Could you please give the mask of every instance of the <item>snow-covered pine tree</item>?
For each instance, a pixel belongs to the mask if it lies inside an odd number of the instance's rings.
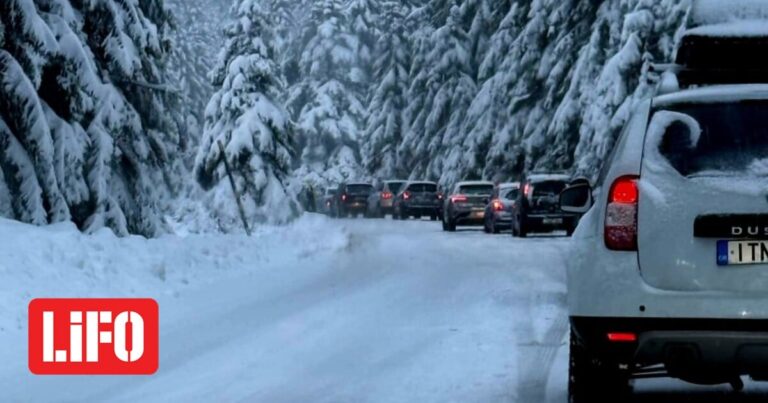
[[[469,106],[476,92],[476,87],[472,74],[469,38],[461,25],[462,17],[459,6],[452,6],[444,25],[432,33],[428,44],[429,50],[419,72],[412,82],[409,98],[425,96],[424,108],[416,113],[411,112],[410,131],[401,145],[400,155],[410,154],[410,159],[405,162],[409,168],[413,168],[413,177],[423,177],[439,179],[442,184],[450,184],[462,179],[461,162],[464,156],[460,147],[463,137],[461,126]]]
[[[295,173],[300,182],[310,181],[319,186],[361,176],[363,170],[360,165],[359,137],[364,125],[366,112],[357,89],[356,81],[359,76],[357,53],[357,40],[348,30],[349,25],[340,0],[321,0],[313,3],[310,25],[305,28],[303,36],[305,43],[299,64],[302,79],[292,89],[287,105],[297,118],[301,137],[302,165]]]
[[[506,109],[509,103],[503,83],[505,78],[504,72],[500,67],[517,37],[525,25],[529,4],[525,2],[515,2],[509,8],[492,37],[488,48],[479,61],[477,80],[481,85],[467,113],[467,117],[463,125],[466,138],[464,145],[466,152],[466,175],[497,180],[507,179],[509,176],[485,168],[504,165],[506,158],[504,153],[495,152],[493,160],[488,158],[489,151],[494,147],[498,148],[498,144],[492,144],[494,140],[499,141],[497,133],[506,122]],[[500,8],[495,10],[500,13],[504,10]]]
[[[165,230],[161,215],[168,195],[176,189],[180,180],[178,157],[182,143],[174,121],[177,115],[163,72],[163,63],[168,50],[166,36],[169,17],[161,0],[130,2],[110,0],[84,4],[67,0],[7,0],[0,3],[0,24],[4,27],[0,55],[0,168],[11,208],[10,217],[31,223],[40,224],[71,219],[83,230],[94,231],[106,226],[121,234],[154,235]]]
[[[226,42],[212,75],[213,85],[218,89],[207,106],[205,128],[194,170],[203,188],[214,189],[213,198],[223,229],[230,230],[240,226],[236,204],[225,167],[224,157],[230,165],[238,191],[242,194],[246,215],[251,222],[268,223],[286,223],[299,213],[295,195],[288,189],[287,176],[291,166],[293,149],[292,126],[288,113],[278,101],[283,85],[276,59],[275,38],[267,10],[259,0],[241,0],[233,6],[234,21],[226,27]],[[219,143],[224,147],[224,155],[220,153]]]
[[[406,8],[397,1],[387,1],[381,4],[380,30],[381,34],[374,48],[375,60],[373,67],[373,82],[375,85],[369,106],[366,130],[362,143],[362,150],[365,168],[377,178],[405,177],[407,173],[399,163],[397,157],[397,147],[401,142],[406,126],[404,119],[404,113],[407,102],[409,58],[409,45],[405,28]]]
[[[346,11],[349,26],[349,31],[355,42],[354,52],[356,57],[355,74],[352,79],[361,101],[365,102],[371,89],[374,62],[377,56],[374,52],[377,40],[381,34],[381,0],[347,0]]]
[[[675,0],[649,1],[637,0],[632,2],[616,4],[611,2],[603,4],[598,11],[596,29],[581,54],[571,87],[560,108],[563,112],[558,114],[554,122],[556,135],[550,137],[561,148],[567,144],[573,156],[569,162],[579,174],[595,177],[615,142],[617,136],[629,117],[630,113],[639,100],[653,95],[654,87],[648,84],[647,67],[650,62],[661,63],[671,61],[675,51],[676,37],[683,31],[690,2]],[[560,127],[577,124],[577,130],[567,132]],[[564,153],[554,149],[547,156],[558,157]],[[618,14],[624,18],[618,21],[613,17]],[[600,56],[596,61],[592,56]]]
[[[183,95],[184,102],[180,104],[185,122],[181,125],[188,135],[190,143],[189,162],[193,162],[199,140],[202,135],[205,108],[213,93],[213,88],[208,77],[209,73],[223,42],[223,25],[228,19],[229,3],[218,0],[165,0],[174,17],[173,29],[171,33],[173,47],[168,66],[169,73]]]

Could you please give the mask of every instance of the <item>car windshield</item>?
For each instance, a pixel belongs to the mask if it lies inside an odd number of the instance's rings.
[[[738,102],[678,105],[660,112],[671,112],[682,117],[664,125],[664,132],[659,141],[658,147],[661,154],[683,176],[737,175],[746,173],[752,176],[768,176],[768,118],[768,100]],[[698,127],[687,122],[691,117]],[[662,115],[657,111],[655,118]]]
[[[435,184],[413,184],[408,187],[408,190],[412,192],[431,193],[437,192],[437,185]]]
[[[405,183],[406,182],[388,182],[387,185],[389,192],[394,193],[398,193]]]
[[[347,193],[354,194],[368,194],[372,193],[373,189],[372,185],[367,185],[362,184],[358,185],[348,185],[347,188]]]
[[[533,183],[533,196],[535,197],[559,195],[563,191],[567,185],[565,181],[547,181],[543,182]]]
[[[463,194],[470,195],[490,195],[493,193],[494,189],[493,185],[465,185],[460,187],[459,192]]]

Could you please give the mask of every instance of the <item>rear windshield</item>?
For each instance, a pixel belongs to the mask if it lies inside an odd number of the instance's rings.
[[[501,197],[507,200],[516,200],[519,194],[519,189],[513,189],[502,193]]]
[[[673,119],[664,123],[658,145],[660,154],[683,176],[712,176],[733,175],[768,176],[768,108],[768,100],[730,103],[689,104],[667,108],[668,114],[655,113],[654,119],[663,120],[669,116],[680,116],[677,120]],[[699,127],[690,122],[691,118]]]
[[[347,188],[347,193],[354,194],[368,194],[372,193],[373,189],[372,185],[348,185]]]
[[[411,184],[413,185],[409,185],[408,190],[412,192],[416,192],[431,193],[437,192],[437,185],[435,184]]]
[[[544,181],[546,182],[533,183],[533,195],[534,197],[558,195],[564,190],[567,185],[566,181]]]
[[[493,194],[494,189],[494,185],[466,185],[460,187],[460,193],[468,195],[489,195]]]
[[[388,190],[392,193],[398,193],[405,183],[406,182],[391,182],[387,183]]]

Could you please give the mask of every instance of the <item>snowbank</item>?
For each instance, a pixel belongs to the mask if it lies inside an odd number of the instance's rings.
[[[177,296],[187,288],[204,285],[228,275],[250,271],[270,270],[278,266],[295,267],[291,262],[308,258],[324,251],[333,252],[345,247],[349,241],[345,230],[329,226],[325,216],[306,215],[286,227],[260,227],[253,236],[216,234],[210,235],[166,236],[152,240],[136,236],[120,238],[105,229],[92,235],[83,235],[72,223],[63,223],[45,227],[38,227],[0,218],[0,325],[0,330],[25,327],[27,304],[31,299],[41,297],[109,297],[132,296],[160,298]]]

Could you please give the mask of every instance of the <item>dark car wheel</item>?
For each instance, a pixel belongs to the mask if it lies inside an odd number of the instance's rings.
[[[409,214],[408,216],[407,210],[401,208],[400,213],[400,219],[403,220],[408,220],[409,218]]]
[[[436,214],[433,214],[430,216],[430,220],[433,221],[437,221],[438,217]]]
[[[495,222],[495,220],[491,220],[490,227],[490,232],[494,234],[498,234],[500,233],[500,229],[498,227]]]
[[[483,229],[486,234],[490,234],[491,233],[491,229],[489,223],[490,222],[486,219],[484,222]]]
[[[517,233],[516,235],[522,238],[526,238],[528,236],[529,230],[526,225],[525,221],[522,217],[518,217],[516,220],[517,229]]]
[[[447,218],[446,227],[447,227],[447,231],[451,232],[455,232],[456,230],[456,223],[451,218]]]
[[[630,390],[628,376],[619,369],[618,365],[612,365],[599,359],[577,341],[573,331],[571,332],[570,349],[568,392],[570,403],[591,403],[599,401],[610,401],[617,402],[624,401]]]

